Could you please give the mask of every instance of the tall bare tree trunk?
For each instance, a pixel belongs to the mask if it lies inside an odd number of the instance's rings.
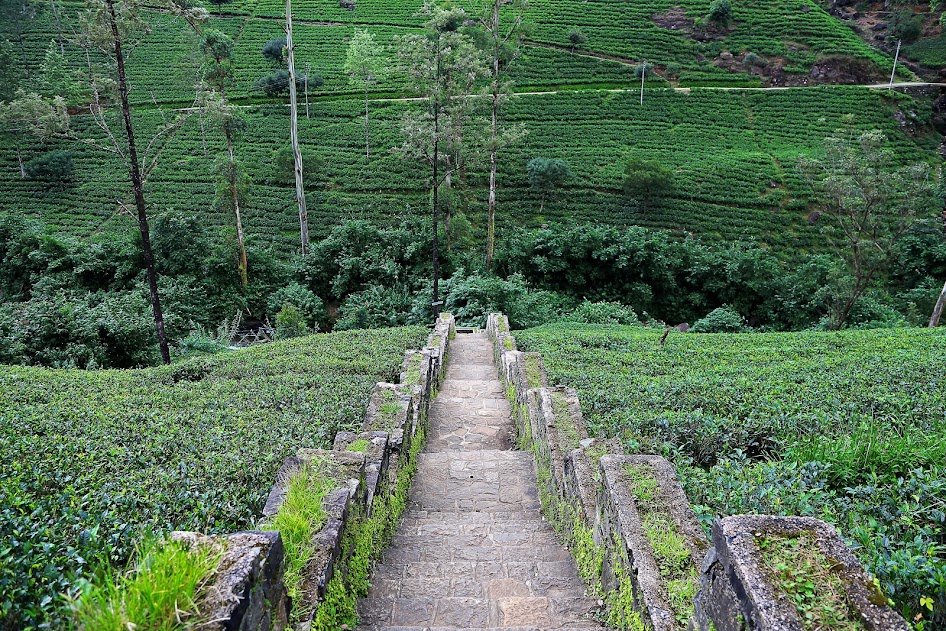
[[[489,183],[487,248],[485,265],[487,273],[491,271],[495,248],[495,220],[496,198],[497,162],[497,142],[499,98],[499,44],[498,36],[499,20],[499,8],[500,0],[494,0],[493,4],[492,21],[494,47],[492,65],[492,95],[491,128],[490,167]]]
[[[929,323],[929,327],[932,328],[938,327],[946,301],[946,283],[938,299]]]
[[[294,48],[292,37],[291,0],[286,0],[286,36],[287,60],[289,75],[291,125],[291,142],[293,153],[297,203],[299,212],[301,249],[303,255],[307,254],[309,245],[309,237],[307,213],[303,179],[303,168],[302,155],[299,147],[298,132],[298,123],[296,77],[294,65]]]
[[[432,260],[433,274],[432,307],[434,311],[434,318],[438,317],[440,304],[439,295],[439,166],[439,105],[436,101],[432,102],[434,118],[433,171],[433,186],[432,215],[433,228],[432,241]],[[437,61],[436,74],[438,83],[440,79],[441,60],[440,38],[438,33],[437,44]]]
[[[139,164],[129,101],[121,38],[118,28],[114,0],[105,0],[108,12],[115,56],[117,64],[118,84],[128,147],[128,160],[129,176],[132,182],[139,229],[142,241],[142,251],[147,277],[154,319],[162,358],[165,364],[170,364],[170,353],[164,326],[162,310],[157,285],[157,278],[151,246],[149,225],[143,189],[143,180]]]
[[[54,16],[57,29],[57,38],[60,50],[60,55],[65,56],[64,43],[64,39],[62,33],[62,28],[60,15],[56,5],[55,0],[50,0],[51,9]]]
[[[16,142],[16,154],[18,162],[21,180],[26,178],[25,166],[20,147],[18,142]]]
[[[451,161],[448,156],[447,161],[447,172],[444,180],[444,186],[446,190],[447,200],[443,213],[444,217],[443,221],[445,229],[446,247],[447,252],[451,253],[451,237],[450,228],[453,209],[453,204],[454,200],[452,188],[452,178],[453,166]]]
[[[208,152],[207,148],[206,139],[203,108],[202,106],[198,111],[201,134],[203,153],[205,160],[208,156]]]
[[[235,214],[238,241],[240,249],[240,265],[241,281],[244,288],[248,283],[248,266],[241,215],[237,178],[236,163],[234,155],[234,148],[230,123],[226,122],[224,125],[224,132],[227,144],[229,164],[228,174],[233,206]]]

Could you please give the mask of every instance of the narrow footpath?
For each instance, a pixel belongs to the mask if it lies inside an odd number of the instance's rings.
[[[514,423],[494,362],[490,343],[484,333],[460,334],[451,342],[445,380],[430,409],[430,430],[425,452],[420,454],[408,506],[395,538],[373,573],[369,596],[358,603],[362,630],[479,629],[514,628],[521,630],[605,628],[592,618],[598,603],[584,595],[584,586],[571,555],[558,541],[552,529],[541,517],[532,454],[512,450]]]

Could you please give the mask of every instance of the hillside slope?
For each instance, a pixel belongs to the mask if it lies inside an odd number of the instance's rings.
[[[521,95],[509,105],[509,118],[523,123],[529,135],[500,159],[499,223],[533,226],[560,221],[589,221],[620,225],[634,224],[726,239],[754,238],[786,251],[820,247],[820,227],[809,225],[807,196],[795,172],[797,156],[817,152],[823,138],[843,127],[855,130],[881,129],[891,138],[902,160],[933,160],[939,139],[929,126],[929,103],[844,86],[785,92],[663,92],[658,86],[753,86],[848,81],[872,82],[887,73],[891,61],[811,0],[735,4],[731,22],[725,26],[707,20],[709,3],[701,0],[647,0],[629,5],[611,0],[533,0],[528,13],[528,42],[512,73]],[[398,119],[413,104],[386,99],[407,94],[397,72],[392,73],[372,102],[372,159],[365,162],[361,142],[364,103],[357,101],[340,69],[353,29],[366,26],[392,51],[398,35],[417,31],[419,0],[362,0],[350,11],[335,0],[308,0],[295,3],[297,66],[325,76],[325,86],[309,95],[309,116],[300,122],[302,143],[324,162],[317,186],[309,188],[313,236],[323,235],[341,220],[365,217],[388,223],[406,214],[423,213],[428,200],[421,171],[388,153],[399,142]],[[274,172],[272,152],[289,144],[285,99],[264,99],[252,83],[271,68],[260,52],[265,42],[282,34],[282,4],[273,0],[236,0],[217,6],[211,24],[235,38],[234,85],[228,95],[244,105],[248,123],[236,149],[252,180],[245,227],[251,241],[291,253],[297,226],[291,182]],[[58,189],[20,177],[8,138],[0,143],[0,210],[42,218],[52,229],[80,235],[128,228],[128,187],[115,174],[119,162],[79,141],[62,141],[53,146],[75,151],[77,175],[71,185]],[[191,105],[199,63],[196,36],[170,15],[151,14],[152,30],[129,56],[129,71],[138,124],[145,138],[167,108]],[[231,218],[214,210],[213,159],[223,150],[219,132],[201,132],[201,121],[194,115],[171,145],[148,187],[152,214],[170,210],[198,211],[216,225],[229,225]],[[1,25],[29,66],[24,85],[35,79],[47,48],[59,41],[81,5],[66,2],[58,19],[44,4],[27,26]],[[659,160],[674,170],[678,186],[666,204],[645,211],[619,192],[623,163],[629,156]],[[526,186],[525,163],[534,156],[567,159],[578,179],[540,211],[541,199]],[[476,233],[484,230],[485,198],[483,173],[472,171],[464,207]],[[644,58],[658,70],[641,107],[636,66]],[[88,138],[98,131],[77,107],[73,127]],[[571,31],[580,31],[588,41],[573,50],[567,40]],[[66,56],[79,68],[84,62],[66,40]],[[23,149],[28,159],[53,147],[35,145]]]

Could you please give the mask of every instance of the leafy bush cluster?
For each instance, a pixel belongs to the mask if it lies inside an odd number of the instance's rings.
[[[824,326],[833,313],[847,275],[836,259],[827,255],[800,256],[787,260],[751,242],[724,245],[696,238],[679,239],[669,232],[633,227],[623,229],[588,225],[573,225],[513,233],[496,259],[502,275],[518,274],[529,286],[554,293],[559,304],[584,300],[621,302],[672,324],[700,320],[697,331],[739,332],[748,325],[769,330],[796,330]],[[929,316],[938,293],[938,278],[946,275],[946,247],[935,229],[921,226],[901,243],[891,274],[900,289],[895,292],[877,288],[860,300],[848,324],[874,327],[923,323]]]
[[[946,332],[927,329],[715,335],[672,333],[661,348],[659,330],[555,324],[516,333],[521,349],[541,352],[551,381],[577,388],[589,426],[600,435],[620,437],[631,452],[660,453],[675,461],[689,496],[707,528],[714,517],[746,513],[810,515],[835,523],[906,619],[936,630],[946,624],[946,525],[946,393],[938,359],[946,349]]]
[[[721,245],[696,238],[678,239],[671,233],[643,228],[621,229],[583,224],[506,232],[495,257],[497,276],[484,274],[480,255],[462,235],[463,215],[458,213],[440,239],[453,244],[442,258],[444,306],[464,324],[482,325],[487,312],[502,310],[518,329],[558,320],[598,323],[632,324],[638,319],[634,309],[670,323],[691,322],[697,332],[738,332],[748,326],[770,330],[794,330],[824,326],[845,278],[836,259],[821,254],[787,260],[752,244]],[[231,232],[206,227],[195,214],[167,213],[155,217],[152,234],[168,333],[182,354],[226,346],[234,315],[271,322],[282,338],[317,331],[423,324],[431,320],[430,220],[410,218],[385,227],[362,219],[340,224],[323,240],[313,243],[309,255],[285,261],[269,250],[248,244],[250,283],[244,287],[240,279],[236,242]],[[129,367],[153,364],[157,356],[138,240],[104,238],[83,241],[49,235],[39,226],[17,217],[0,217],[0,362],[65,367]],[[946,247],[934,229],[921,228],[904,240],[891,279],[900,287],[895,295],[877,286],[857,303],[848,324],[853,327],[879,327],[921,323],[929,315],[941,284],[935,279],[946,274]],[[229,323],[214,340],[193,332],[216,330],[223,321]]]
[[[132,367],[153,364],[157,358],[156,342],[137,235],[119,239],[108,236],[83,240],[52,235],[37,224],[14,216],[2,215],[0,225],[0,363],[72,367]],[[274,319],[284,300],[300,308],[310,329],[326,319],[321,300],[297,286],[279,287],[288,281],[288,266],[267,249],[250,248],[249,257],[254,283],[243,288],[236,265],[237,251],[234,234],[209,227],[195,214],[167,213],[153,218],[152,245],[160,280],[159,286],[165,311],[165,326],[171,340],[180,341],[195,329],[211,329],[238,313],[263,318],[268,312]]]
[[[396,376],[405,350],[422,344],[427,329],[416,327],[312,336],[215,356],[194,358],[171,366],[134,371],[87,371],[8,367],[0,369],[0,454],[5,473],[0,478],[0,619],[6,628],[29,629],[47,623],[59,629],[64,606],[59,594],[75,594],[83,581],[125,564],[142,532],[178,529],[220,533],[253,527],[281,463],[301,447],[325,447],[339,429],[351,429],[360,423],[374,383]]]

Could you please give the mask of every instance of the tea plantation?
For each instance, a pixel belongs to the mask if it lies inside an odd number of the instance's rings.
[[[210,532],[229,532],[253,526],[283,460],[301,447],[325,447],[339,428],[353,428],[361,422],[370,392],[377,381],[390,379],[398,373],[404,350],[424,344],[425,328],[402,328],[317,335],[211,357],[192,359],[167,367],[134,371],[97,371],[0,368],[0,457],[4,469],[0,488],[0,629],[24,629],[47,623],[58,629],[64,605],[61,594],[72,593],[104,563],[122,567],[141,533],[188,529]]]
[[[808,225],[809,204],[795,168],[798,155],[813,152],[837,128],[881,129],[891,137],[902,161],[931,160],[937,142],[929,126],[929,103],[848,86],[784,92],[665,91],[658,86],[762,86],[743,56],[751,52],[759,65],[777,63],[784,73],[806,80],[813,63],[839,57],[861,61],[884,76],[891,62],[812,0],[735,4],[730,22],[715,25],[707,18],[708,2],[656,0],[632,3],[533,0],[526,18],[527,42],[509,74],[521,96],[509,102],[508,120],[523,124],[528,136],[500,158],[499,226],[584,221],[639,225],[731,239],[749,237],[786,251],[816,249],[825,242],[819,226]],[[332,226],[355,217],[387,223],[406,214],[423,213],[427,203],[423,172],[388,151],[400,142],[399,121],[405,109],[418,105],[388,99],[411,95],[395,65],[396,38],[420,29],[419,0],[365,0],[346,10],[336,0],[307,0],[295,4],[296,67],[324,77],[325,85],[311,90],[308,116],[301,121],[301,141],[321,162],[316,184],[308,186],[314,238],[324,236]],[[273,68],[260,52],[268,40],[282,36],[284,4],[272,0],[237,0],[213,6],[208,26],[228,33],[235,43],[228,97],[244,106],[246,122],[236,153],[252,180],[245,211],[248,239],[291,253],[296,223],[291,179],[274,172],[273,151],[288,145],[285,98],[268,99],[252,84]],[[120,163],[78,140],[23,147],[26,159],[58,147],[75,152],[73,181],[59,188],[20,178],[11,140],[5,137],[0,145],[0,211],[39,216],[51,229],[81,235],[127,229],[128,186],[112,176]],[[145,139],[169,109],[191,105],[201,62],[196,35],[178,19],[164,13],[145,12],[150,29],[129,55],[128,72],[140,135]],[[199,211],[217,224],[229,225],[229,216],[214,209],[213,159],[222,151],[221,133],[194,114],[171,144],[148,185],[150,211]],[[363,104],[341,68],[354,29],[367,27],[387,49],[390,69],[375,88],[371,105],[373,156],[366,162],[363,150]],[[51,9],[36,5],[36,15],[12,42],[30,77],[39,75],[46,51],[68,33],[82,5],[66,1],[57,20]],[[647,211],[621,193],[622,167],[629,158],[656,160],[673,170],[676,184],[668,199]],[[529,187],[524,165],[533,157],[565,158],[578,177],[539,211],[541,200]],[[486,178],[475,168],[465,186],[467,214],[477,235],[485,232]],[[641,107],[635,69],[642,59],[658,65]],[[72,121],[77,137],[95,137],[97,130],[79,106]],[[64,55],[81,72],[87,61],[67,40]],[[576,47],[568,40],[574,30],[587,41]],[[0,37],[11,36],[13,25],[0,23]],[[723,54],[736,55],[733,63],[719,63]],[[606,93],[601,88],[629,90]]]
[[[777,63],[789,75],[804,77],[819,59],[839,57],[862,60],[881,78],[890,72],[891,59],[862,41],[849,27],[832,17],[814,0],[779,0],[767,3],[734,3],[731,21],[716,26],[707,19],[709,3],[704,0],[646,0],[632,4],[562,0],[533,0],[529,5],[525,28],[529,43],[515,71],[516,82],[524,86],[609,83],[634,84],[633,65],[646,61],[656,65],[660,74],[683,85],[760,85],[760,76],[751,74],[753,63],[721,64],[718,58],[724,52],[739,56],[752,52],[760,63]],[[351,92],[342,70],[348,41],[356,28],[368,28],[382,44],[393,45],[395,36],[416,31],[426,19],[418,13],[424,3],[420,0],[358,0],[353,11],[342,7],[337,0],[304,0],[293,4],[298,63],[301,70],[307,64],[326,81],[320,92]],[[140,103],[192,100],[197,63],[196,36],[172,17],[153,12],[147,18],[153,29],[135,50],[128,68]],[[250,95],[253,81],[270,68],[260,52],[265,41],[282,35],[285,4],[275,0],[237,0],[221,3],[209,25],[229,33],[236,42],[234,69],[237,86],[230,97]],[[34,72],[38,70],[50,41],[71,33],[59,27],[53,12],[37,5],[38,13],[22,35],[23,56]],[[81,8],[83,4],[71,1],[62,3],[60,25]],[[400,83],[393,72],[380,87],[397,90]],[[575,30],[587,40],[575,48],[568,37]],[[73,52],[66,55],[80,68],[85,60]],[[0,22],[0,35],[12,27]]]
[[[812,250],[824,244],[821,226],[809,224],[809,195],[797,170],[798,155],[819,152],[823,139],[841,127],[884,130],[903,161],[928,160],[932,154],[927,137],[905,134],[893,115],[922,117],[929,106],[857,87],[820,87],[773,92],[694,89],[689,93],[650,89],[641,108],[637,92],[582,91],[517,97],[507,107],[509,123],[523,123],[529,134],[500,159],[499,234],[504,226],[579,221],[660,228],[724,239],[756,239],[782,250]],[[395,101],[373,102],[371,135],[374,148],[369,162],[364,159],[363,101],[333,100],[312,103],[309,119],[300,118],[302,145],[323,163],[316,187],[309,187],[309,214],[314,238],[326,235],[333,226],[352,218],[389,223],[407,214],[427,214],[423,172],[386,149],[400,143],[400,117],[412,104]],[[37,216],[53,229],[81,236],[133,225],[119,209],[130,201],[127,186],[113,176],[118,164],[113,157],[83,143],[70,142],[59,145],[75,152],[75,183],[60,189],[20,177],[13,151],[0,152],[0,211]],[[282,106],[262,105],[246,108],[247,131],[239,138],[237,152],[253,179],[243,223],[249,239],[289,253],[297,240],[298,222],[291,182],[274,171],[273,152],[284,145],[289,112]],[[166,149],[166,157],[148,183],[153,214],[170,209],[196,211],[218,225],[230,225],[230,215],[214,209],[213,158],[224,150],[221,133],[206,132],[209,157],[205,159],[199,121],[194,115]],[[659,161],[674,171],[674,190],[666,201],[645,211],[621,192],[624,162],[630,157]],[[566,158],[577,178],[565,189],[549,198],[540,214],[540,195],[529,188],[525,165],[535,155]],[[485,231],[486,178],[482,170],[470,172],[469,215],[475,231]],[[161,119],[153,109],[138,116],[143,129]],[[72,126],[83,131],[92,126],[87,117],[75,116]]]
[[[833,333],[747,334],[671,334],[663,348],[659,342],[662,331],[641,328],[556,324],[516,333],[520,349],[542,352],[550,382],[577,388],[591,432],[620,438],[629,452],[660,453],[675,461],[689,497],[707,528],[715,516],[752,513],[814,516],[836,524],[907,620],[927,610],[920,599],[932,598],[941,617],[946,601],[946,386],[939,364],[946,347],[946,334],[940,330],[895,329]],[[933,629],[945,623],[943,619],[928,621]]]

